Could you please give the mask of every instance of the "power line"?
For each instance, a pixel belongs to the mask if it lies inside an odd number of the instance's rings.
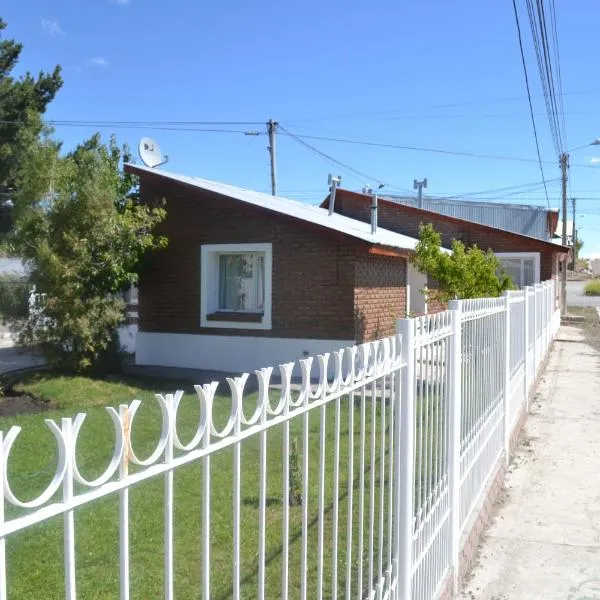
[[[43,123],[50,126],[71,127],[86,127],[99,128],[122,129],[136,129],[166,131],[201,132],[224,133],[233,133],[256,136],[264,135],[264,132],[243,130],[239,129],[230,129],[211,127],[188,127],[177,125],[172,126],[140,123],[129,123],[91,122],[75,121],[71,122],[65,121],[56,121],[48,120]],[[5,124],[10,124],[25,125],[26,123],[22,121],[12,121],[0,120],[0,125]]]
[[[396,144],[332,137],[300,134],[294,134],[283,132],[282,135],[293,135],[298,138],[304,139],[342,143],[357,145],[414,151],[466,157],[533,163],[540,163],[539,159],[513,156],[478,153],[459,151],[454,151],[443,149],[402,145]],[[571,166],[599,168],[593,165],[576,164]],[[542,161],[543,164],[555,164],[554,162]]]
[[[545,196],[549,208],[550,204],[547,188],[545,182],[545,176],[542,163],[536,126],[532,103],[528,76],[522,41],[521,31],[516,3],[516,0],[512,0],[518,35],[518,39],[524,74],[530,113],[533,127],[535,143],[540,170],[544,186]]]
[[[286,119],[287,122],[292,124],[315,121],[341,119],[357,117],[365,117],[389,114],[406,111],[416,111],[425,108],[429,109],[444,108],[452,108],[485,104],[490,104],[519,101],[526,98],[526,96],[510,96],[499,98],[472,100],[453,103],[436,104],[427,106],[398,107],[379,110],[337,114],[303,118],[298,118]],[[600,92],[600,88],[592,88],[590,89],[573,91],[564,93],[563,95],[580,95]]]
[[[298,143],[332,164],[339,167],[352,175],[356,177],[364,183],[371,181],[375,181],[386,186],[408,191],[404,188],[385,183],[381,179],[374,177],[372,177],[354,168],[349,165],[338,160],[316,148],[301,138],[306,136],[298,136],[292,133],[280,125],[279,128],[282,133],[290,137]]]
[[[552,180],[516,185],[499,188],[491,189],[475,192],[462,193],[458,194],[453,194],[452,197],[456,198],[460,198],[476,196],[483,194],[491,194],[505,192],[514,192],[514,194],[527,193],[536,189],[542,187],[546,184],[560,182],[560,177]]]

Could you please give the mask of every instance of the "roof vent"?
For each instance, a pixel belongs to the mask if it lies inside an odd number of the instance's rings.
[[[330,188],[329,214],[329,216],[333,214],[334,210],[336,191],[337,187],[341,184],[341,176],[335,177],[329,174],[328,179],[328,184]]]

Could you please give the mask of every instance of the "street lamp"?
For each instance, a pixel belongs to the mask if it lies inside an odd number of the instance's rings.
[[[589,143],[565,152],[560,155],[560,164],[562,176],[562,245],[567,247],[567,188],[569,157],[569,153],[587,147],[600,145],[600,138],[597,138]],[[566,291],[567,283],[567,267],[568,261],[566,261],[562,270],[561,277],[561,315],[566,314],[566,299],[567,295]]]

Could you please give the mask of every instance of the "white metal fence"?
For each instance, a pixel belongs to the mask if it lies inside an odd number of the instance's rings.
[[[50,483],[34,498],[20,499],[11,478],[27,476],[27,465],[11,469],[11,455],[22,428],[13,425],[0,439],[0,600],[25,598],[13,566],[22,550],[20,537],[35,526],[38,536],[58,520],[62,521],[64,588],[39,594],[75,600],[82,582],[77,570],[79,555],[78,511],[88,506],[91,511],[103,497],[118,498],[111,521],[119,524],[114,575],[104,572],[96,588],[118,580],[113,598],[141,597],[134,586],[135,559],[144,549],[132,524],[131,495],[146,482],[162,479],[161,507],[163,527],[161,544],[150,551],[162,553],[163,591],[153,594],[170,600],[177,596],[181,547],[176,515],[191,512],[201,525],[195,551],[198,576],[193,597],[274,598],[434,598],[458,571],[461,540],[469,531],[469,523],[503,454],[508,456],[510,435],[527,403],[528,392],[560,322],[554,301],[554,281],[499,298],[452,302],[448,312],[398,321],[398,335],[279,367],[280,381],[276,381],[271,367],[255,372],[257,393],[250,393],[249,375],[229,379],[229,399],[217,397],[218,383],[196,386],[197,422],[182,422],[183,391],[158,396],[160,430],[154,447],[141,456],[136,449],[136,416],[144,408],[138,400],[107,410],[112,422],[114,444],[103,473],[91,478],[77,461],[77,446],[87,415],[46,422],[56,441],[56,467]],[[197,465],[198,503],[177,494],[177,478],[191,465]],[[293,368],[300,368],[302,382],[292,382]],[[335,377],[327,377],[329,362],[335,363]]]

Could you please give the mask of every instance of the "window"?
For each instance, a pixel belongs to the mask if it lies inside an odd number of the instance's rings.
[[[271,329],[271,292],[272,248],[271,244],[224,244],[222,245],[204,245],[201,249],[201,327],[258,329]]]
[[[520,288],[532,285],[540,281],[540,253],[495,253],[505,271],[510,275],[514,283]]]

